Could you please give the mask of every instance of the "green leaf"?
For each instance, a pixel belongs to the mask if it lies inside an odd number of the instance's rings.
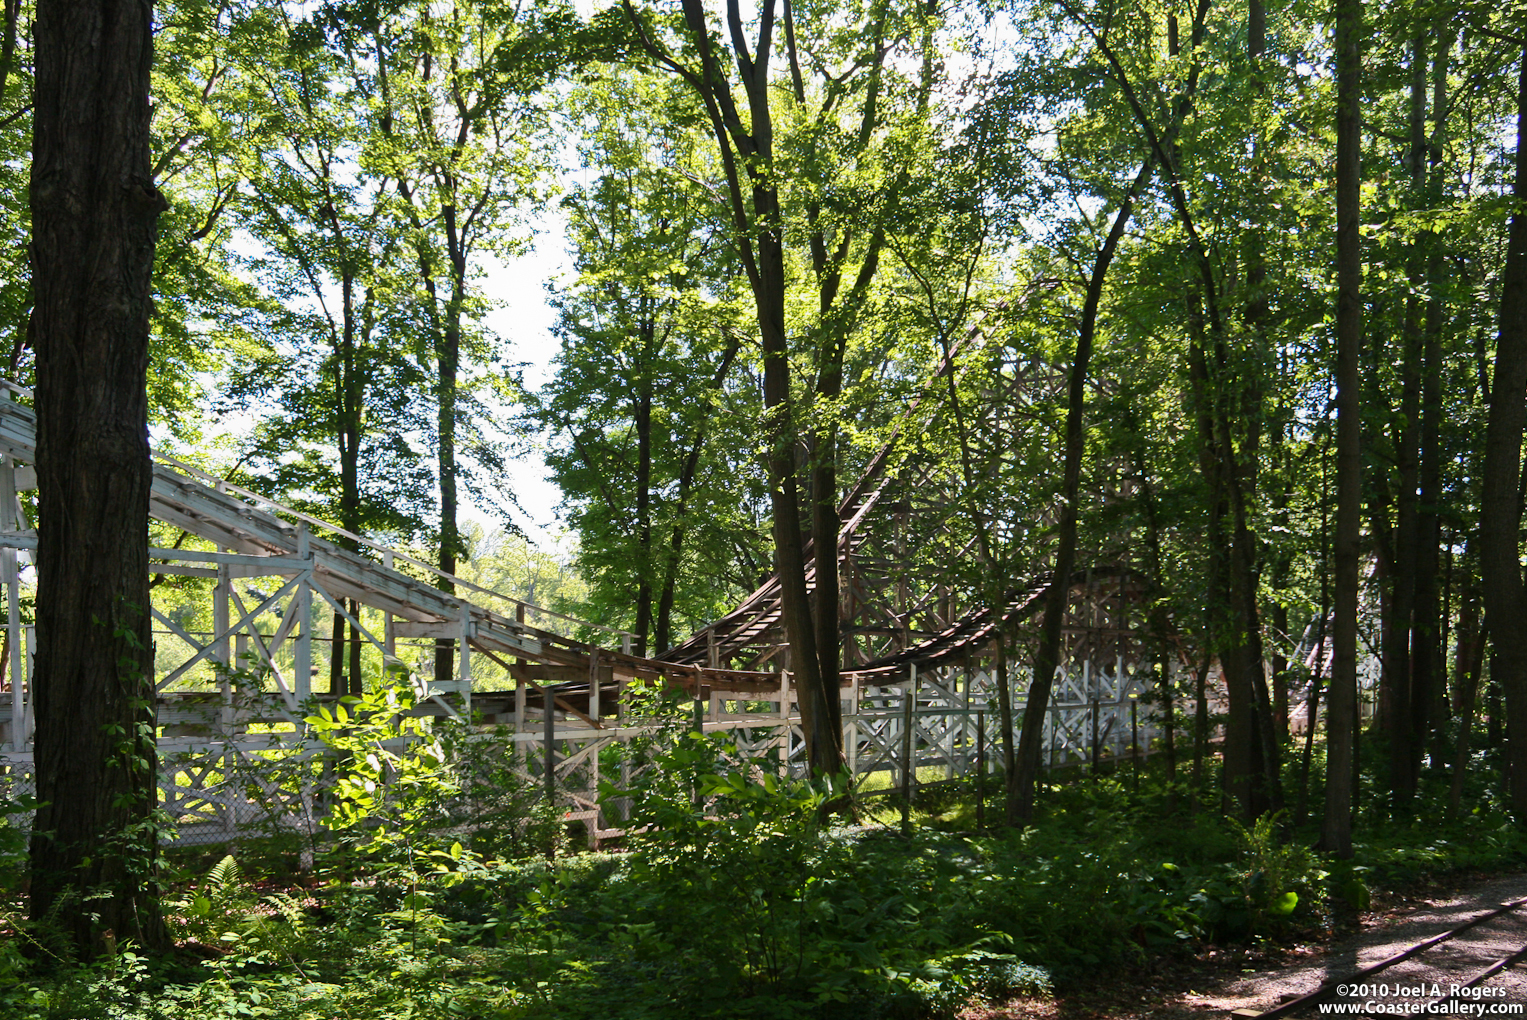
[[[1298,903],[1298,893],[1289,891],[1273,899],[1268,908],[1268,913],[1274,916],[1287,916],[1294,911]]]

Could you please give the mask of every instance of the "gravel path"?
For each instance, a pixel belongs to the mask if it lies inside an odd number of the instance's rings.
[[[1196,965],[1185,968],[1168,958],[1158,958],[1151,966],[1121,970],[1091,986],[1051,999],[1023,999],[974,1005],[960,1013],[961,1020],[1205,1020],[1210,1017],[1227,1017],[1235,1010],[1265,1011],[1317,989],[1323,982],[1340,980],[1482,913],[1527,895],[1527,873],[1486,879],[1459,890],[1409,902],[1403,909],[1365,915],[1362,931],[1326,945],[1279,950],[1285,961],[1278,966],[1246,949],[1231,947],[1212,951]],[[1462,983],[1510,952],[1527,946],[1527,906],[1520,913],[1481,925],[1369,979],[1369,985],[1388,986],[1386,995],[1371,987],[1340,1001],[1374,1004],[1372,1016],[1444,999],[1453,983]],[[1459,1000],[1471,1004],[1527,1004],[1527,965],[1525,961],[1481,983],[1490,994]],[[1312,1008],[1299,1016],[1318,1016]],[[1455,1012],[1450,1016],[1482,1014]]]
[[[1527,895],[1527,873],[1490,880],[1453,897],[1427,901],[1401,917],[1385,918],[1358,934],[1335,943],[1303,964],[1279,970],[1246,975],[1210,990],[1183,995],[1181,1005],[1195,1010],[1232,1011],[1238,1009],[1265,1010],[1315,990],[1324,980],[1338,981],[1484,912]],[[1416,957],[1393,966],[1368,979],[1369,988],[1341,1000],[1390,1004],[1435,1002],[1448,992],[1450,985],[1467,980],[1504,955],[1527,945],[1527,918],[1520,912],[1484,923]],[[1465,1001],[1527,1003],[1527,975],[1519,965],[1483,982],[1489,993]],[[1435,984],[1441,994],[1431,994]]]

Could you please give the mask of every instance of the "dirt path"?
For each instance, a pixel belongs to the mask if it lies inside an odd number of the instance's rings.
[[[1110,971],[1094,986],[1048,1000],[1023,999],[970,1009],[961,1014],[962,1020],[1134,1020],[1157,1017],[1166,1020],[1227,1016],[1236,1009],[1266,1010],[1316,989],[1324,981],[1341,979],[1485,911],[1527,896],[1527,872],[1484,880],[1456,889],[1444,889],[1362,917],[1361,931],[1323,946],[1289,946],[1265,953],[1247,948],[1208,949],[1196,959],[1159,961],[1152,966]],[[1451,984],[1472,976],[1499,957],[1527,945],[1527,917],[1481,926],[1416,959],[1396,965],[1370,980],[1389,986],[1387,998],[1368,988],[1357,1002],[1376,999],[1379,1003],[1428,1002],[1433,983],[1445,994]],[[1527,1004],[1527,963],[1485,980],[1486,996],[1465,1001]],[[1411,994],[1395,995],[1402,988]]]

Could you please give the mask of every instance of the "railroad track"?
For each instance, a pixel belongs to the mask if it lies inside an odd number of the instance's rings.
[[[1367,1017],[1414,1016],[1527,1016],[1527,982],[1509,971],[1527,955],[1527,896],[1472,916],[1452,927],[1345,976],[1327,978],[1314,990],[1266,1010],[1236,1009],[1231,1016],[1267,1020],[1329,1016]]]

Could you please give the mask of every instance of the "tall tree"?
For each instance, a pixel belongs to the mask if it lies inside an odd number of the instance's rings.
[[[1352,761],[1356,705],[1358,582],[1362,469],[1360,442],[1358,362],[1362,340],[1362,259],[1359,220],[1361,133],[1360,106],[1362,78],[1362,0],[1335,0],[1337,292],[1336,326],[1337,506],[1334,543],[1335,577],[1333,644],[1334,658],[1327,708],[1327,783],[1321,847],[1342,857],[1352,856]]]
[[[478,284],[484,257],[507,255],[522,245],[514,230],[526,206],[545,182],[547,103],[537,97],[548,81],[567,11],[555,4],[528,10],[518,6],[454,2],[398,5],[373,24],[369,6],[339,12],[333,27],[354,64],[372,66],[367,92],[377,109],[373,133],[365,142],[367,164],[384,168],[396,184],[418,280],[419,310],[427,338],[435,407],[434,440],[439,501],[437,566],[445,574],[454,575],[463,547],[458,522],[461,485],[474,458],[483,470],[502,472],[503,457],[483,436],[488,412],[474,392],[484,366],[495,366],[503,352],[495,336],[477,326],[485,305]],[[436,640],[434,666],[437,684],[455,680],[453,639]],[[455,590],[449,578],[436,578],[442,590]]]
[[[781,614],[802,711],[806,747],[815,775],[843,768],[840,687],[841,646],[838,565],[839,410],[846,390],[845,359],[876,275],[907,182],[903,167],[920,152],[938,64],[935,49],[936,9],[931,5],[866,3],[849,13],[833,7],[800,6],[792,0],[762,0],[753,23],[735,2],[727,6],[719,33],[701,0],[683,0],[681,26],[667,34],[657,18],[622,0],[645,54],[688,84],[717,140],[735,245],[752,294],[764,368],[763,428],[776,564],[781,583]],[[791,329],[790,271],[797,259],[810,283],[809,313]],[[776,33],[787,79],[775,85]],[[814,550],[814,584],[808,584],[807,534]],[[804,472],[796,459],[803,446],[810,459]],[[846,35],[836,28],[843,22],[857,27]]]
[[[1007,788],[1007,815],[1010,824],[1026,823],[1033,817],[1034,785],[1040,766],[1044,723],[1050,709],[1050,695],[1056,669],[1060,662],[1062,629],[1071,594],[1079,518],[1080,478],[1084,444],[1085,393],[1106,274],[1128,225],[1136,196],[1154,175],[1154,157],[1147,157],[1137,176],[1122,196],[1108,233],[1098,249],[1087,279],[1081,319],[1067,387],[1061,517],[1053,570],[1046,594],[1038,649],[1024,713],[1013,777]]]
[[[228,388],[228,397],[267,412],[254,437],[252,469],[269,473],[265,482],[355,534],[374,528],[407,535],[422,532],[431,479],[409,439],[428,434],[427,406],[414,397],[423,388],[408,331],[412,321],[401,270],[403,224],[394,214],[395,180],[386,169],[356,164],[377,112],[368,102],[372,70],[359,55],[331,42],[332,27],[308,20],[278,23],[278,46],[265,65],[247,69],[253,83],[247,97],[273,125],[274,144],[245,154],[246,225],[266,251],[252,262],[263,284],[282,305],[262,346],[242,352],[242,370]],[[361,633],[336,610],[331,634],[330,689],[337,694],[361,692]]]
[[[572,101],[585,116],[587,139],[580,149],[585,164],[606,168],[596,179],[573,188],[564,200],[578,278],[555,296],[562,344],[554,376],[532,403],[531,412],[553,437],[547,457],[582,540],[578,560],[592,578],[590,611],[595,618],[633,630],[637,654],[665,650],[672,644],[675,609],[692,623],[714,618],[757,583],[750,570],[727,547],[752,545],[749,515],[758,502],[739,429],[757,414],[756,399],[739,369],[747,322],[736,292],[724,207],[713,198],[715,163],[703,132],[681,129],[688,98],[670,79],[616,69],[573,94]]]
[[[152,6],[80,0],[43,0],[37,5],[34,137],[31,182],[33,293],[32,329],[37,357],[39,512],[35,757],[40,801],[31,842],[32,917],[60,922],[82,954],[95,955],[121,938],[158,950],[169,943],[157,900],[157,769],[149,607],[147,525],[150,478],[146,386],[151,279],[158,218],[166,203],[151,181],[149,88],[152,57]]]
[[[1524,40],[1518,72],[1517,125],[1512,210],[1501,289],[1499,321],[1485,441],[1480,520],[1480,567],[1484,594],[1485,622],[1493,647],[1491,676],[1504,689],[1509,730],[1510,803],[1519,817],[1527,817],[1527,630],[1521,623],[1527,616],[1527,598],[1520,557],[1521,497],[1519,493],[1524,426],[1527,422],[1527,44]]]

